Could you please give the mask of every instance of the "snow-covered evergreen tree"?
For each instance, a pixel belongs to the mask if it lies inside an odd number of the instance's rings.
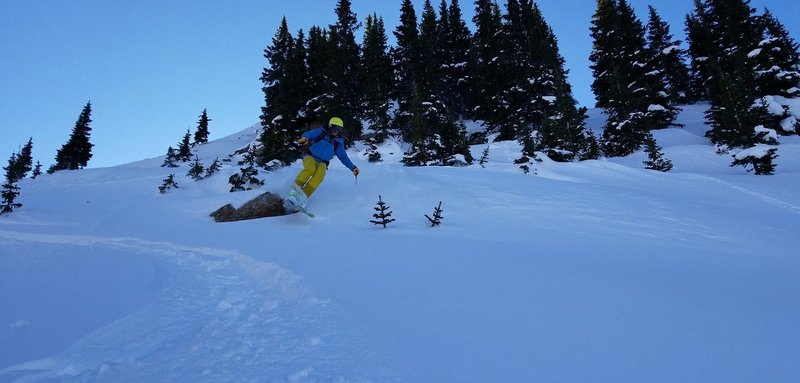
[[[383,19],[376,14],[367,16],[362,52],[362,72],[361,87],[364,93],[363,98],[362,111],[370,131],[366,142],[368,146],[368,155],[371,162],[381,161],[380,154],[377,150],[377,145],[382,144],[389,135],[390,123],[389,110],[392,102],[391,93],[393,84],[391,58],[388,53],[387,39]]]
[[[590,57],[595,80],[592,87],[598,100],[598,106],[604,108],[604,112],[608,117],[602,139],[603,150],[607,156],[623,156],[633,153],[643,144],[647,133],[653,129],[665,128],[672,125],[679,111],[670,102],[664,81],[662,72],[655,68],[656,61],[653,53],[646,47],[644,26],[637,17],[627,0],[598,0],[598,8],[593,18],[592,35],[595,42],[594,49]]]
[[[536,104],[541,110],[531,115],[535,118],[528,120],[537,128],[535,138],[529,139],[527,132],[522,136],[523,156],[532,157],[534,151],[543,151],[552,159],[558,161],[569,161],[575,159],[595,159],[598,155],[592,153],[591,146],[596,145],[595,138],[586,128],[587,109],[578,107],[572,93],[572,88],[567,79],[568,72],[565,68],[565,61],[560,54],[556,37],[551,28],[544,19],[536,5],[524,0],[520,3],[523,11],[523,18],[533,31],[529,32],[531,38],[539,39],[540,51],[537,57],[530,57],[540,68],[538,94],[533,94],[538,100]]]
[[[469,56],[472,39],[471,33],[464,20],[458,0],[451,0],[448,8],[446,0],[441,0],[439,16],[440,18],[438,27],[440,55],[442,59],[440,75],[444,90],[443,94],[445,106],[459,119],[472,115],[468,108],[472,105],[472,63]]]
[[[302,30],[297,43],[288,29],[288,25],[284,17],[270,45],[266,50],[264,55],[270,65],[263,70],[261,78],[265,100],[260,118],[263,129],[259,137],[259,142],[262,146],[259,162],[263,164],[277,159],[286,165],[298,158],[297,148],[294,142],[299,133],[299,113],[306,100],[307,94],[305,82],[306,78],[305,53]]]
[[[335,8],[336,22],[329,26],[329,32],[332,54],[329,58],[330,73],[332,81],[335,85],[333,89],[333,115],[342,118],[344,122],[344,137],[347,144],[360,139],[362,134],[361,113],[360,109],[362,94],[360,87],[361,70],[360,61],[360,48],[354,36],[360,27],[357,16],[352,10],[351,0],[338,0]],[[331,116],[326,116],[325,121]]]
[[[497,118],[501,101],[498,96],[505,87],[506,82],[505,78],[509,74],[502,62],[505,45],[505,35],[503,31],[503,23],[499,5],[493,0],[476,0],[473,20],[476,30],[473,37],[472,56],[474,61],[473,68],[472,85],[474,100],[473,116],[477,119],[484,121],[490,131],[500,131],[499,140],[512,140],[516,138],[515,132],[501,129],[501,125]]]
[[[396,39],[396,45],[390,49],[394,71],[394,97],[397,101],[398,107],[394,117],[393,125],[407,141],[412,128],[413,122],[412,109],[416,109],[420,106],[415,103],[415,98],[419,103],[419,76],[420,58],[419,33],[416,12],[411,0],[402,0],[400,22],[393,33]]]
[[[308,91],[300,112],[302,125],[308,128],[316,127],[317,123],[324,121],[332,115],[335,108],[335,102],[334,83],[330,73],[331,69],[329,65],[330,57],[334,54],[328,31],[318,26],[313,26],[309,31],[309,35],[306,44],[306,67],[307,71],[306,84]]]
[[[791,110],[791,105],[798,104],[800,97],[800,54],[798,50],[800,45],[795,42],[781,22],[768,10],[758,18],[759,25],[762,30],[762,38],[755,50],[750,52],[749,57],[753,63],[755,75],[756,92],[758,97],[756,111],[759,115],[759,124],[767,128],[774,130],[781,134],[800,134],[800,115]]]
[[[711,105],[706,115],[707,124],[712,128],[705,134],[719,149],[720,154],[738,148],[745,150],[737,154],[732,165],[742,165],[753,164],[757,174],[772,174],[774,167],[772,161],[776,156],[777,148],[763,149],[762,144],[777,144],[776,138],[770,138],[775,130],[775,114],[770,111],[772,99],[759,92],[756,59],[759,43],[764,41],[764,34],[755,11],[748,0],[731,0],[723,2],[716,0],[699,1],[695,1],[695,10],[688,18],[695,37],[701,32],[709,34],[698,42],[706,44],[714,49],[698,48],[690,51],[693,55],[699,52],[705,55],[692,58],[705,73],[706,89]]]
[[[770,175],[774,174],[775,168],[774,160],[777,158],[777,147],[769,145],[756,145],[749,148],[742,150],[734,156],[734,160],[730,166],[742,166],[746,168],[748,172],[753,171],[755,175]]]
[[[689,71],[685,63],[686,52],[681,46],[681,40],[675,40],[671,33],[669,24],[662,19],[653,6],[649,6],[649,21],[647,27],[647,35],[648,49],[653,53],[654,69],[661,72],[663,80],[667,85],[666,90],[672,103],[683,104],[694,101],[696,97],[692,91],[690,80]]]

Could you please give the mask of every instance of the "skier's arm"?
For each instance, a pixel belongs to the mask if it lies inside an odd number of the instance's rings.
[[[319,137],[319,136],[323,134],[323,130],[320,128],[317,128],[304,132],[301,136],[312,142],[316,141]]]
[[[345,145],[343,140],[338,139],[336,140],[337,144],[335,146],[336,148],[335,153],[337,157],[348,169],[352,170],[356,169],[356,167],[349,158],[347,154],[345,149]]]

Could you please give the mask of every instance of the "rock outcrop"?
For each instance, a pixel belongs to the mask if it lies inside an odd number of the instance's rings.
[[[279,196],[269,192],[266,192],[249,201],[237,209],[230,204],[228,204],[211,213],[216,222],[229,222],[268,217],[287,215],[283,203],[283,199]]]

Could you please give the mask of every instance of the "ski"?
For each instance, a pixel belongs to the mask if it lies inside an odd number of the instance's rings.
[[[314,218],[315,216],[315,215],[304,208],[302,207],[297,206],[293,206],[296,210],[305,214],[311,218]]]

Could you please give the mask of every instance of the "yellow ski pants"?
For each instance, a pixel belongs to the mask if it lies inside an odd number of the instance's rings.
[[[323,162],[319,162],[312,156],[308,155],[303,158],[303,170],[298,175],[295,180],[296,184],[301,187],[306,196],[310,196],[317,188],[321,184],[325,177],[327,169],[327,165]]]

